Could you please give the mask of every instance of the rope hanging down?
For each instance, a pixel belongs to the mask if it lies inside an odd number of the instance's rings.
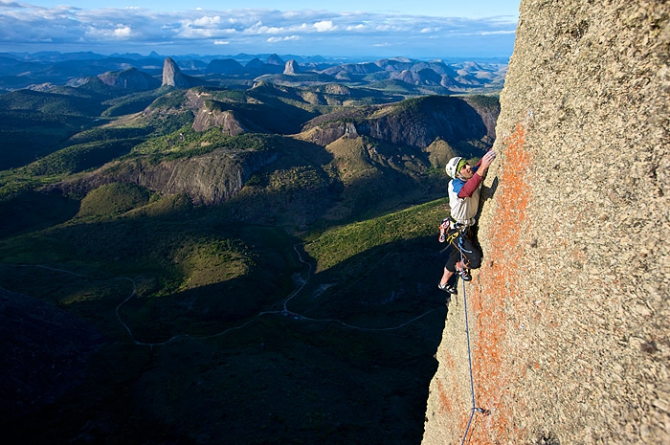
[[[467,344],[469,371],[472,407],[470,417],[460,445],[464,445],[470,429],[474,416],[475,412],[479,412],[485,414],[489,414],[489,411],[476,406],[473,371],[469,326],[467,306],[467,299],[465,281],[463,280],[463,299],[465,318],[465,328]],[[459,239],[459,249],[461,257],[461,264],[464,265],[463,244],[463,238],[464,234],[463,233]]]

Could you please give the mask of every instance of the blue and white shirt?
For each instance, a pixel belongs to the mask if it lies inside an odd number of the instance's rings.
[[[457,176],[449,182],[448,189],[449,202],[451,210],[451,216],[459,223],[468,226],[474,225],[476,221],[475,217],[479,209],[480,193],[483,182],[483,177],[475,173],[473,177],[466,181]],[[479,164],[472,168],[473,173],[477,171]]]

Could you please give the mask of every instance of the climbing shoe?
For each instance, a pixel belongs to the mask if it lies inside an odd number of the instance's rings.
[[[443,285],[442,284],[438,284],[438,288],[450,294],[457,294],[457,290],[455,286],[447,284]]]
[[[472,279],[472,277],[469,271],[470,270],[464,269],[460,270],[457,270],[457,272],[461,278],[462,279],[465,281],[471,281]]]

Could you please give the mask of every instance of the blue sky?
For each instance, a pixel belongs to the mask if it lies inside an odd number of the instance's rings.
[[[422,59],[461,57],[509,57],[512,52],[520,0],[449,0],[414,2],[406,0],[339,0],[283,1],[235,0],[193,0],[188,2],[168,0],[93,0],[79,1],[57,0],[0,0],[0,52],[71,51],[92,51],[104,54],[131,52],[145,54],[154,51],[163,55],[197,54],[204,55],[267,54],[320,55],[332,57],[393,57],[400,56]]]

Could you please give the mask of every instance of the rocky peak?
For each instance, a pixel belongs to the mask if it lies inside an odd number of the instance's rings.
[[[206,69],[207,73],[213,73],[226,74],[233,73],[238,71],[242,71],[244,68],[240,63],[233,59],[227,58],[229,59],[216,59],[211,61]]]
[[[98,75],[98,77],[103,84],[114,87],[140,91],[144,91],[157,88],[160,86],[158,80],[145,73],[134,68],[130,68],[122,71],[111,71]]]
[[[247,68],[262,68],[264,64],[260,59],[256,58],[255,58],[251,60],[244,66]]]
[[[277,54],[273,54],[267,58],[266,64],[271,65],[277,65],[281,66],[285,64],[285,63]]]
[[[297,62],[293,59],[292,59],[287,62],[286,62],[283,74],[288,75],[292,75],[296,74],[300,72],[300,68]]]
[[[180,69],[176,63],[171,57],[167,57],[164,62],[162,81],[162,86],[172,86],[180,88],[185,88],[190,86],[187,78],[181,73]]]
[[[232,111],[214,112],[203,107],[197,114],[192,125],[193,129],[198,132],[206,131],[214,127],[220,127],[222,132],[231,136],[235,136],[248,132],[247,128],[240,122]]]

